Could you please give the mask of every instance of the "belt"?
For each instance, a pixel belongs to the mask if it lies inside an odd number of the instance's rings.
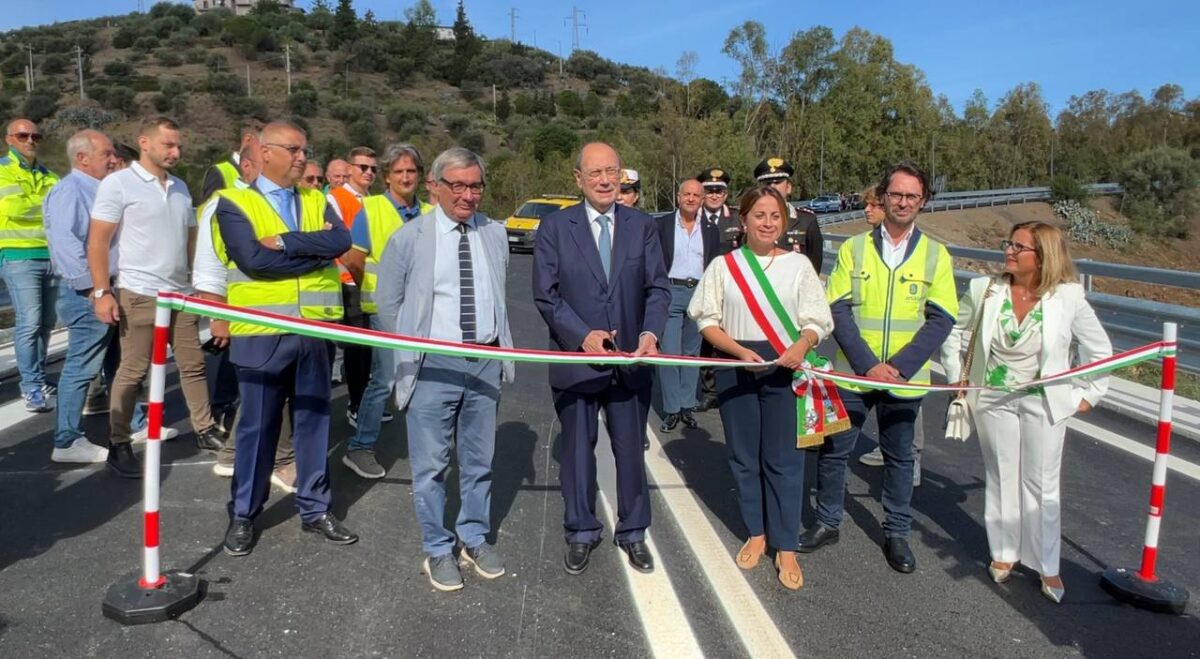
[[[670,278],[669,280],[672,285],[677,285],[686,287],[690,289],[695,287],[699,283],[699,279],[692,278],[682,279]]]

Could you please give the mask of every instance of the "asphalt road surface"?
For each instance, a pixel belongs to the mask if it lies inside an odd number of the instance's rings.
[[[733,555],[744,539],[717,412],[700,414],[701,428],[653,436],[649,455],[654,521],[650,534],[659,569],[651,576],[634,573],[610,541],[600,546],[583,576],[564,573],[557,454],[558,429],[543,366],[522,365],[501,399],[493,487],[493,525],[496,544],[507,560],[508,575],[493,582],[465,573],[466,589],[450,594],[433,591],[423,573],[402,418],[386,426],[378,451],[389,476],[376,482],[359,479],[340,463],[350,429],[344,418],[345,388],[337,388],[329,458],[335,510],[362,539],[356,546],[338,547],[301,533],[291,497],[275,490],[260,521],[261,537],[252,555],[235,559],[220,552],[230,482],[210,473],[214,456],[195,449],[176,379],[169,377],[167,419],[182,435],[163,446],[162,559],[165,568],[195,572],[208,582],[208,596],[194,609],[172,622],[126,628],[100,615],[105,588],[140,564],[141,487],[95,468],[69,469],[49,462],[54,415],[24,414],[13,378],[0,387],[0,657],[359,657],[363,656],[640,657],[1183,657],[1200,655],[1200,623],[1192,614],[1179,617],[1143,612],[1117,603],[1098,587],[1098,574],[1108,566],[1136,566],[1140,554],[1152,464],[1127,448],[1152,442],[1152,429],[1105,412],[1089,415],[1098,436],[1069,432],[1063,470],[1063,561],[1066,601],[1057,607],[1039,595],[1036,576],[1026,571],[1000,587],[986,575],[982,466],[976,443],[949,443],[937,437],[945,402],[933,396],[927,404],[924,484],[915,492],[913,545],[919,569],[909,576],[891,571],[881,553],[880,471],[853,463],[841,543],[802,558],[806,585],[794,594],[779,586],[769,559],[747,574],[734,567]],[[1200,446],[1177,439],[1176,466],[1170,473],[1159,572],[1200,597]],[[514,255],[509,274],[509,310],[517,345],[543,348],[547,335],[529,294],[531,256]],[[600,475],[604,492],[612,492],[611,456],[602,437]],[[107,417],[93,417],[86,426],[99,444],[105,440]],[[612,510],[617,502],[602,494],[601,509]],[[872,448],[865,438],[856,453]]]

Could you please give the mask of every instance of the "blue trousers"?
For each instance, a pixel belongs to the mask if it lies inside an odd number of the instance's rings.
[[[555,408],[562,428],[560,460],[560,483],[565,506],[564,515],[565,538],[568,543],[592,543],[602,535],[603,526],[596,515],[597,480],[595,450],[598,437],[598,413],[603,408],[615,460],[618,495],[616,538],[618,542],[632,542],[642,540],[652,520],[643,448],[651,392],[649,387],[631,389],[616,381],[610,387],[598,393],[582,393],[566,390],[552,390]]]
[[[687,314],[687,308],[695,289],[680,285],[672,285],[668,319],[660,345],[662,354],[694,356],[700,354],[701,338],[697,325]],[[694,367],[658,366],[656,372],[662,393],[664,413],[670,414],[697,407],[697,388],[699,377],[699,369]]]
[[[13,338],[15,355],[20,378],[20,390],[24,396],[46,384],[45,365],[49,336],[56,321],[55,304],[57,293],[57,282],[52,273],[50,261],[41,259],[5,260],[0,267],[0,274],[8,291],[15,316]]]
[[[882,526],[886,537],[908,538],[911,526],[911,500],[913,488],[914,424],[922,399],[899,399],[884,391],[861,393],[838,388],[853,426],[850,430],[827,438],[819,451],[817,504],[815,512],[818,522],[837,529],[843,517],[847,463],[869,411],[875,408],[879,431],[879,443],[884,459],[881,502],[886,515]]]
[[[347,447],[347,451],[360,450],[372,450],[379,437],[382,424],[382,417],[385,410],[388,398],[394,386],[395,378],[394,350],[375,347],[372,351],[372,360],[369,379],[358,407],[357,431]],[[382,326],[378,314],[369,314],[370,329],[381,330]]]
[[[295,502],[303,521],[311,521],[328,511],[331,499],[328,477],[327,456],[331,399],[330,368],[327,342],[314,338],[286,335],[279,338],[273,353],[264,363],[250,367],[239,363],[237,370],[240,386],[241,408],[236,430],[237,444],[231,490],[230,514],[238,519],[252,520],[260,513],[268,497],[277,444],[280,435],[285,401],[291,396],[292,425],[295,444],[296,488]],[[232,342],[247,341],[269,342],[273,339],[262,337],[233,337]]]
[[[405,410],[416,513],[422,532],[422,550],[432,558],[452,553],[456,536],[465,547],[474,548],[483,543],[490,528],[492,465],[495,447],[496,417],[500,393],[501,365],[497,360],[478,360],[429,354],[424,357],[409,404]],[[461,505],[453,533],[445,527],[445,478],[449,471],[452,445],[457,448]]]
[[[84,434],[81,425],[82,412],[86,401],[89,384],[101,369],[109,346],[116,332],[115,328],[100,321],[95,314],[87,293],[73,290],[67,282],[61,282],[57,300],[58,316],[68,330],[68,345],[63,367],[59,377],[54,438],[55,448],[66,448]]]
[[[728,368],[714,369],[717,394],[730,467],[737,485],[741,514],[750,536],[766,535],[769,545],[779,550],[794,551],[798,546],[801,523],[805,451],[796,448],[796,398],[791,388],[793,371],[785,368],[772,367],[764,372]],[[767,360],[777,356],[769,342],[741,342]]]

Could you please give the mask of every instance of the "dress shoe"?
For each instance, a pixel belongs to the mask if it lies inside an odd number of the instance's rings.
[[[642,540],[623,543],[617,542],[618,547],[627,554],[629,563],[635,570],[644,573],[649,573],[654,571],[654,561],[646,543]]]
[[[660,425],[660,431],[665,432],[671,432],[676,428],[680,421],[680,413],[669,413],[662,421]]]
[[[992,561],[987,568],[990,576],[994,583],[1000,584],[1008,581],[1011,576],[1012,570],[1012,566],[1006,567],[1000,567],[999,563]]]
[[[784,587],[790,590],[799,590],[803,585],[803,574],[797,560],[794,571],[791,566],[786,566],[782,564],[780,553],[777,553],[774,561],[778,574],[778,580]]]
[[[836,544],[840,538],[840,533],[838,529],[832,528],[818,522],[813,526],[803,532],[800,536],[800,542],[798,550],[801,553],[811,553],[823,546],[827,544]]]
[[[230,522],[224,540],[224,553],[233,556],[244,556],[252,552],[255,541],[253,522],[249,520],[241,520],[234,518]]]
[[[225,443],[223,435],[218,427],[215,425],[197,434],[195,440],[197,448],[202,450],[217,451],[223,448]]]
[[[1056,604],[1060,604],[1065,594],[1065,588],[1058,588],[1048,585],[1045,580],[1041,580],[1041,594]]]
[[[345,545],[352,544],[358,541],[358,536],[347,529],[332,513],[327,511],[313,521],[302,523],[302,530],[306,532],[319,533],[333,543]]]
[[[738,552],[735,558],[735,562],[740,569],[749,570],[757,566],[766,549],[765,537],[759,536],[757,543],[754,538],[748,539]]]
[[[118,477],[133,479],[141,479],[143,475],[141,461],[133,453],[131,444],[127,442],[110,444],[105,466]]]
[[[889,538],[885,541],[884,550],[886,559],[890,567],[899,572],[904,573],[912,573],[916,567],[916,563],[915,558],[910,549],[907,539],[903,538]]]
[[[698,423],[695,418],[691,409],[687,409],[680,412],[680,418],[683,424],[688,428],[694,429],[698,427]]]
[[[564,567],[567,573],[573,575],[579,575],[587,568],[590,558],[590,554],[600,543],[602,539],[598,538],[590,543],[569,543],[567,550],[564,556]]]
[[[700,402],[695,409],[696,411],[701,412],[709,411],[718,407],[718,402],[716,396],[712,395],[706,395]]]

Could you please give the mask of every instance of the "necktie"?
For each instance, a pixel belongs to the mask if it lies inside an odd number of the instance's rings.
[[[291,232],[297,230],[294,214],[294,209],[292,201],[293,191],[289,188],[282,188],[273,192],[279,201],[279,209],[281,217]]]
[[[469,242],[466,224],[458,224],[457,229],[460,233],[458,249],[460,277],[460,325],[463,343],[476,343],[476,325],[473,269]]]
[[[600,226],[600,233],[598,243],[598,248],[601,261],[602,267],[606,280],[610,278],[611,258],[612,245],[611,244],[611,234],[609,226],[611,219],[606,215],[599,215],[596,220]]]

